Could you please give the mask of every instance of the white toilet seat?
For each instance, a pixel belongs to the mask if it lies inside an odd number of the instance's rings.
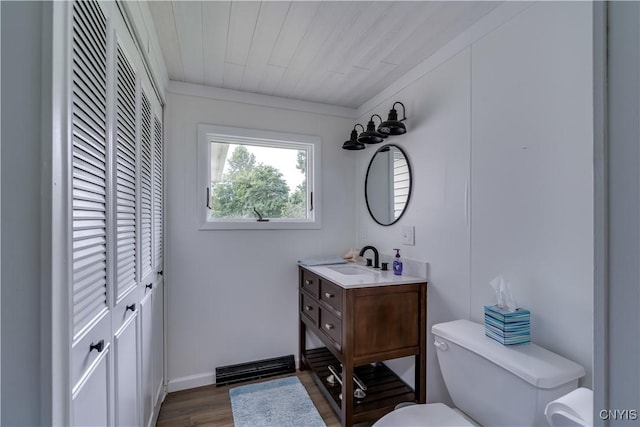
[[[442,403],[431,403],[429,404],[419,404],[402,407],[389,413],[376,422],[372,427],[415,427],[419,426],[430,427],[474,427],[471,423],[455,410]]]
[[[592,390],[580,387],[565,395],[547,404],[545,411],[545,415],[551,426],[567,426],[571,425],[580,426],[593,426],[593,394]]]

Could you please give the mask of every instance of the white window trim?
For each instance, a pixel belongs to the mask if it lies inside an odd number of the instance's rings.
[[[321,229],[321,193],[320,189],[321,177],[321,138],[317,136],[221,126],[208,124],[198,124],[197,190],[196,199],[196,208],[199,230],[237,230],[312,229]],[[292,143],[311,144],[312,158],[307,167],[307,190],[313,193],[313,209],[311,213],[311,218],[303,220],[287,219],[271,219],[267,222],[259,222],[255,220],[235,220],[225,219],[212,221],[208,219],[208,209],[206,205],[206,194],[210,172],[210,141],[212,136],[219,139],[230,142],[251,142],[274,145]]]

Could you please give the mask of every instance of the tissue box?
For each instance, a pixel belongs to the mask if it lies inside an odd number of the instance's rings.
[[[514,345],[530,343],[530,311],[518,308],[513,313],[496,306],[484,306],[485,335],[499,342],[504,345]]]

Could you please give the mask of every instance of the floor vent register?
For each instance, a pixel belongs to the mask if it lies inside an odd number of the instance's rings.
[[[262,378],[289,373],[294,373],[296,369],[293,355],[289,355],[245,363],[218,367],[216,369],[216,385],[219,386],[250,380]]]

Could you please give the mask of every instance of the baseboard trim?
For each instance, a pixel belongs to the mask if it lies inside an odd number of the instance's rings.
[[[166,393],[178,391],[215,384],[215,372],[207,372],[178,378],[168,381],[166,388]],[[294,357],[296,370],[299,370],[300,366],[299,358]]]
[[[215,374],[216,373],[212,372],[205,373],[182,377],[174,379],[169,381],[167,385],[167,392],[169,393],[182,390],[204,386],[215,384]]]
[[[154,408],[153,414],[155,414],[151,418],[149,423],[147,427],[154,427],[157,423],[157,422],[162,404],[167,394],[166,390],[164,386],[162,386],[155,405]]]

